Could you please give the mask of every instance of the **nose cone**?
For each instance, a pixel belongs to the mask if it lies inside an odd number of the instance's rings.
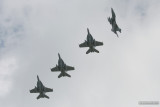
[[[114,12],[113,8],[111,8],[111,12]]]
[[[58,52],[58,56],[60,60],[60,54]]]
[[[87,27],[87,31],[89,34],[89,29]]]
[[[37,79],[39,82],[39,76],[37,74]]]

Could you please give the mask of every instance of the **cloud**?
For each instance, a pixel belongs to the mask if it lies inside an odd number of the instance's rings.
[[[13,88],[12,85],[13,81],[12,83],[13,79],[12,81],[12,76],[16,70],[18,65],[17,64],[16,59],[13,57],[9,58],[7,58],[1,59],[0,64],[0,72],[1,70],[0,75],[0,86],[1,84],[0,90],[1,94],[0,92],[0,97],[5,97],[12,89]]]
[[[94,1],[89,0],[75,1],[71,0],[67,1],[61,0],[14,0],[14,2],[10,0],[6,0],[1,3],[0,34],[1,32],[0,41],[1,46],[0,55],[0,78],[0,84],[4,87],[0,87],[1,105],[7,107],[36,106],[41,107],[46,106],[50,107],[55,106],[64,107],[64,105],[69,106],[87,107],[90,106],[94,107],[99,106],[105,107],[109,106],[113,107],[118,106],[122,107],[127,106],[136,107],[139,100],[159,99],[159,69],[159,35],[160,33],[158,27],[160,23],[158,14],[160,2],[157,0],[152,1],[148,0],[111,0],[113,1],[107,0]],[[87,33],[87,27],[89,28],[91,33],[96,40],[103,41],[104,46],[95,48],[101,52],[98,54],[94,53],[87,55],[84,53],[88,50],[86,48],[82,49],[77,46],[86,39]],[[54,73],[49,70],[57,64],[58,56],[59,52],[67,65],[75,66],[75,71],[67,72],[73,77],[57,79],[58,73]],[[50,98],[49,100],[45,99],[36,100],[37,94],[30,94],[29,90],[33,88],[36,84],[36,75],[38,75],[45,86],[54,89],[54,93],[47,93]],[[117,17],[117,22],[122,31],[119,38],[111,31],[111,27],[107,20],[107,17],[111,16],[110,7],[113,7]]]

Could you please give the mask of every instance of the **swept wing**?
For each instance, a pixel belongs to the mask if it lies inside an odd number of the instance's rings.
[[[85,42],[80,44],[79,47],[89,47],[87,43],[87,41],[85,41]]]
[[[37,90],[36,86],[35,88],[30,90],[30,93],[39,93]]]
[[[95,41],[94,44],[94,46],[99,46],[103,45],[103,42]]]
[[[45,87],[44,93],[45,92],[53,92],[53,89]]]
[[[55,67],[50,70],[53,72],[60,71],[58,67],[58,66]]]
[[[73,67],[66,65],[66,71],[73,70],[74,70],[74,67]]]

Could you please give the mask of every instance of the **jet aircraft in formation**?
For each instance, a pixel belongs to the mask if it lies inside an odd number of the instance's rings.
[[[38,79],[37,84],[37,88],[35,85],[35,88],[31,90],[30,89],[30,93],[40,93],[38,97],[37,98],[37,99],[42,98],[48,98],[48,99],[50,98],[46,95],[44,94],[47,92],[53,92],[53,89],[45,87],[41,81],[40,80],[37,74],[37,81]]]
[[[58,54],[59,57],[58,64],[59,65],[55,65],[57,66],[51,69],[52,72],[56,72],[60,71],[61,72],[59,76],[57,77],[59,78],[63,76],[65,76],[72,77],[67,73],[66,72],[66,71],[73,70],[74,70],[74,67],[69,66],[65,64],[61,57],[59,53]]]
[[[87,36],[87,40],[85,40],[85,42],[80,44],[79,46],[80,48],[83,47],[89,47],[88,51],[85,53],[87,54],[91,52],[95,52],[99,53],[100,52],[96,49],[95,48],[96,46],[100,46],[103,45],[103,42],[95,41],[97,40],[93,39],[92,35],[90,33],[88,28],[87,27],[87,32],[88,32]]]
[[[118,26],[116,22],[116,16],[114,11],[111,7],[112,18],[109,17],[108,19],[109,23],[113,26],[112,27],[111,31],[115,33],[117,36],[118,37],[117,31],[119,31],[121,34],[121,30]]]
[[[79,46],[80,48],[85,47],[89,47],[89,48],[86,53],[87,54],[89,54],[91,52],[95,52],[99,53],[100,52],[96,49],[94,48],[97,46],[102,46],[103,44],[103,42],[96,41],[92,36],[90,33],[88,27],[87,29],[87,33],[88,31],[87,38],[85,41],[86,42],[81,43]],[[61,72],[58,77],[59,78],[61,78],[63,76],[72,77],[67,73],[65,72],[67,71],[76,69],[73,67],[69,66],[65,64],[59,53],[58,54],[58,58],[59,56],[58,62],[58,66],[57,64],[55,68],[54,66],[51,70],[52,72],[56,72],[60,71]],[[42,98],[48,98],[48,99],[50,98],[46,95],[44,94],[47,92],[53,92],[53,89],[45,87],[41,81],[40,80],[37,74],[37,88],[35,85],[35,88],[31,90],[30,89],[30,93],[39,93],[39,97],[38,95],[37,99]],[[112,26],[111,32],[112,30],[117,36],[118,37],[117,31],[119,31],[121,34],[121,30],[118,26],[116,22],[116,17],[115,13],[111,7],[111,9],[112,17],[110,18],[109,16],[108,20],[109,22]]]

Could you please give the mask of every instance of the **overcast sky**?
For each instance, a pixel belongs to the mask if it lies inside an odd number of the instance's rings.
[[[159,27],[160,23],[160,0],[0,0],[0,107],[139,107],[138,101],[160,101],[160,41],[160,31]],[[102,41],[105,45],[95,48],[101,52],[99,53],[85,54],[88,48],[79,48],[79,44],[85,41],[87,34],[87,28],[89,28],[92,35],[97,41]],[[74,66],[76,70],[67,72],[71,75],[71,78],[66,77],[58,78],[59,73],[54,73],[49,70],[58,63],[58,52],[67,65]],[[40,79],[46,87],[53,88],[54,92],[45,94],[51,98],[46,100],[45,98],[37,100],[36,98],[39,94],[30,94],[29,90],[34,88],[37,82],[36,75],[39,75]],[[111,26],[106,18],[111,16],[111,7],[113,8],[116,14],[117,23],[122,30],[122,34],[119,34],[119,39],[111,30]]]

